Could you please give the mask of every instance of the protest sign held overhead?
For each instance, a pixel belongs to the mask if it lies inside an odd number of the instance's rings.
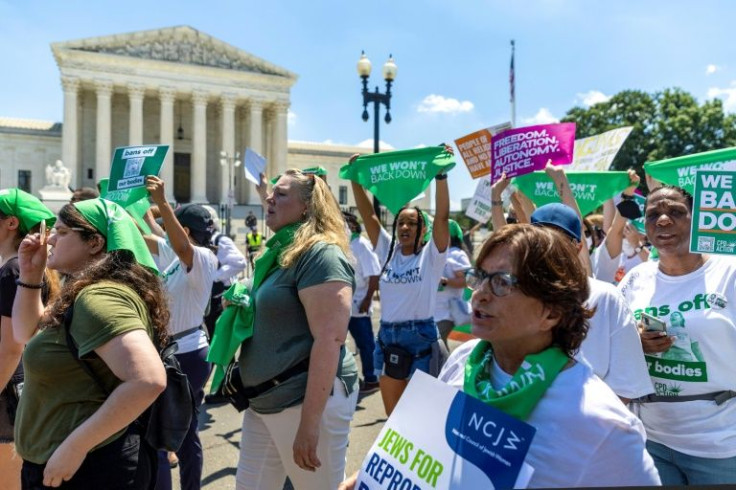
[[[497,181],[503,173],[510,178],[543,169],[549,160],[554,165],[570,164],[573,158],[575,134],[575,123],[560,123],[556,124],[540,125],[511,129],[500,133],[493,138],[492,145],[492,164],[491,183]]]
[[[736,255],[736,202],[734,198],[734,183],[736,179],[736,171],[718,171],[700,170],[696,172],[693,197],[694,198],[691,230],[690,251],[696,253],[712,253]]]
[[[363,461],[356,485],[355,490],[376,489],[445,490],[463,489],[525,488],[534,470],[524,460],[536,432],[535,428],[440,381],[418,370],[413,376],[406,390]],[[425,409],[431,398],[432,411]]]
[[[441,172],[446,173],[455,166],[453,155],[446,151],[443,145],[431,147],[365,155],[359,157],[351,164],[347,164],[340,169],[340,178],[353,181],[358,183],[380,200],[393,214],[397,214],[401,207],[426,189],[437,174]]]
[[[244,155],[244,166],[243,166],[245,178],[255,184],[256,186],[260,185],[260,174],[265,174],[266,160],[264,157],[250,148],[246,148]]]
[[[580,139],[575,141],[573,162],[570,166],[570,170],[579,171],[604,171],[610,169],[613,160],[633,128],[631,127],[622,127],[589,137]]]
[[[664,183],[677,186],[693,193],[695,181],[695,176],[698,170],[736,170],[736,147],[706,152],[653,162],[645,163],[644,168],[647,174]]]
[[[108,185],[107,199],[125,207],[141,199],[148,197],[148,192],[145,186],[145,176],[150,175],[158,176],[165,157],[169,149],[169,145],[144,145],[146,146],[122,147],[116,148],[113,158]]]
[[[628,173],[623,171],[609,171],[607,172],[566,172],[571,189],[582,214],[584,215],[595,210],[605,201],[627,188],[630,184]],[[514,179],[513,184],[538,206],[555,202],[562,202],[553,182],[545,172],[533,172]]]
[[[455,141],[456,146],[473,179],[475,179],[489,174],[491,170],[491,142],[493,136],[511,128],[511,124],[509,122],[483,129],[457,139]]]

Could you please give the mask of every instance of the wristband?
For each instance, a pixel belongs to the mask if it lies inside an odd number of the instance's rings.
[[[45,284],[46,283],[42,282],[39,284],[30,284],[20,281],[20,279],[16,279],[15,282],[16,285],[28,289],[42,289]]]
[[[438,174],[435,176],[435,180],[446,180],[448,176],[448,174]]]
[[[492,205],[496,205],[501,206],[503,205],[503,201],[501,200],[492,200],[491,203]]]

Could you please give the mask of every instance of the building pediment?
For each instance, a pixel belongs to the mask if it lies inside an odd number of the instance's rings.
[[[298,77],[291,72],[188,26],[175,27],[77,40],[52,44],[52,48],[57,57],[60,51],[80,51],[158,61],[163,61],[284,77],[294,80]]]

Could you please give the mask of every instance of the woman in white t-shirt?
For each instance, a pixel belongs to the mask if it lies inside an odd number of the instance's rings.
[[[647,448],[652,455],[665,485],[706,485],[736,483],[736,405],[733,361],[736,357],[736,262],[730,257],[712,256],[690,252],[693,197],[679,187],[664,186],[650,192],[645,209],[645,221],[647,236],[659,253],[659,262],[646,262],[632,269],[619,283],[619,287],[638,320],[643,313],[666,321],[666,331],[641,331],[642,346],[656,394],[636,400],[635,410],[644,424],[648,437]]]
[[[460,320],[453,315],[454,311],[461,311],[459,306],[453,307],[453,302],[458,305],[467,303],[463,297],[466,284],[465,273],[471,266],[470,259],[463,242],[463,234],[459,224],[453,220],[449,220],[450,245],[447,254],[446,262],[440,282],[437,296],[434,317],[439,329],[440,336],[445,344],[450,333]]]
[[[381,303],[381,321],[374,358],[374,366],[379,380],[382,397],[386,413],[390,415],[406,387],[411,376],[416,369],[430,373],[430,362],[440,334],[433,318],[438,286],[444,268],[449,240],[448,222],[449,216],[449,193],[445,173],[435,176],[435,213],[430,240],[426,244],[422,241],[427,228],[426,217],[418,207],[403,207],[396,216],[392,236],[382,227],[364,188],[356,182],[352,182],[353,193],[367,233],[376,253],[383,265],[379,283]]]
[[[203,324],[218,263],[215,255],[208,246],[214,229],[212,218],[204,207],[194,204],[185,205],[174,211],[166,200],[163,181],[156,176],[147,176],[146,185],[153,201],[159,208],[168,240],[160,237],[146,236],[146,242],[157,263],[168,294],[170,317],[169,331],[178,345],[176,356],[180,363],[183,372],[187,375],[195,397],[195,404],[198,408],[204,397],[204,387],[210,373],[210,364],[206,361],[209,345]],[[200,489],[203,463],[203,454],[198,432],[198,417],[193,417],[191,426],[177,454],[180,464],[181,489]],[[160,452],[157,488],[163,490],[171,489],[171,470],[166,452]]]

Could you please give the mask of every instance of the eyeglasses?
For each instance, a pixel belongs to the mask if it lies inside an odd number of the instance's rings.
[[[66,234],[71,231],[84,232],[88,230],[80,227],[74,227],[61,226],[52,228],[48,231],[49,236],[61,235],[62,236]]]
[[[495,272],[490,274],[479,268],[470,268],[465,273],[467,287],[473,290],[480,290],[486,282],[490,285],[490,289],[496,297],[501,297],[508,295],[518,282],[517,278],[511,274],[506,272]]]

